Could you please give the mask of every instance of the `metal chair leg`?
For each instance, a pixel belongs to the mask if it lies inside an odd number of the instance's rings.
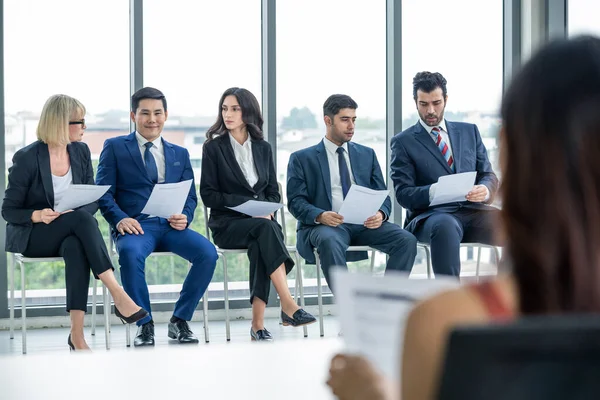
[[[432,279],[432,272],[433,272],[432,268],[432,264],[430,248],[428,246],[424,246],[423,248],[426,254],[427,272],[427,279]]]
[[[482,246],[478,246],[478,251],[476,267],[476,281],[479,282],[480,274],[480,264],[481,258]]]
[[[300,296],[300,304],[303,310],[305,307],[305,302],[303,284],[302,271],[301,260],[299,255],[296,251],[295,255],[297,267],[298,268],[297,273],[297,291],[299,288]],[[304,337],[308,337],[308,330],[306,325],[303,326],[303,331]]]
[[[500,249],[496,246],[491,247],[493,248],[495,255],[495,259],[497,270],[499,269],[500,265]]]
[[[228,284],[227,262],[225,254],[221,254],[222,259],[223,263],[224,281],[224,305],[225,309],[226,329],[226,340],[230,342],[230,326],[229,307]]]
[[[131,347],[130,327],[130,324],[126,324],[126,347]]]
[[[14,312],[15,306],[14,302],[15,282],[15,265],[16,261],[15,259],[15,255],[11,253],[10,258],[10,282],[11,280],[10,287],[10,301],[9,305],[10,309],[9,311],[10,317],[10,339],[14,339],[14,323],[15,325],[14,316]]]
[[[208,310],[208,288],[207,288],[203,296],[203,323],[204,327],[205,343],[209,343],[209,331]]]
[[[372,275],[374,271],[375,261],[375,250],[372,250],[371,252],[371,256],[370,271]]]
[[[315,257],[316,271],[317,281],[318,303],[319,313],[320,335],[322,338],[324,335],[323,311],[322,287],[321,286],[320,260],[317,250],[314,251]]]
[[[21,273],[21,299],[22,307],[21,311],[22,327],[22,353],[25,354],[27,353],[26,342],[26,289],[25,270],[24,263],[20,263]]]
[[[97,281],[94,277],[93,279],[92,298],[92,320],[91,331],[91,335],[95,335],[96,326],[97,304]]]
[[[108,291],[105,285],[102,285],[103,308],[104,320],[105,335],[105,339],[106,349],[110,351],[110,334],[109,330],[110,318],[110,306],[108,300]]]

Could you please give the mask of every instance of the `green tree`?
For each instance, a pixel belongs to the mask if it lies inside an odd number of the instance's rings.
[[[281,129],[287,130],[300,129],[312,129],[317,128],[317,124],[316,117],[307,107],[300,108],[294,107],[290,112],[289,116],[283,118],[281,125]]]

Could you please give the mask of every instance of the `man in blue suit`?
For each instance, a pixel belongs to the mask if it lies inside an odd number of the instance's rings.
[[[338,212],[349,188],[353,184],[377,190],[387,190],[374,150],[370,148],[351,142],[354,132],[357,103],[347,95],[335,94],[326,99],[323,107],[326,136],[319,144],[296,152],[291,155],[288,166],[287,191],[288,207],[292,215],[298,220],[297,233],[297,247],[300,254],[309,263],[315,263],[313,249],[317,249],[325,277],[331,289],[329,270],[331,266],[346,266],[346,261],[355,261],[367,258],[367,254],[363,252],[345,252],[350,245],[369,245],[389,255],[387,270],[411,271],[416,254],[416,240],[413,235],[394,224],[387,222],[391,211],[391,200],[387,197],[380,210],[361,225],[344,223],[344,219]]]
[[[465,123],[445,121],[444,114],[447,98],[446,80],[440,73],[420,72],[413,78],[413,94],[420,119],[414,126],[394,136],[391,142],[391,173],[398,203],[407,210],[405,228],[414,234],[421,242],[430,243],[433,269],[436,274],[460,276],[460,241],[498,244],[493,234],[493,225],[499,214],[497,209],[488,205],[492,202],[498,187],[498,180],[491,167],[486,150],[476,125]],[[477,172],[475,185],[463,201],[429,207],[434,196],[438,179],[442,176],[471,171]]]
[[[187,324],[213,276],[217,258],[216,248],[204,237],[188,227],[193,218],[197,202],[193,173],[188,151],[161,138],[161,133],[168,116],[165,96],[157,89],[146,87],[133,94],[131,102],[131,117],[136,125],[136,131],[126,136],[117,137],[106,140],[100,156],[96,181],[98,185],[111,185],[110,189],[99,201],[100,210],[110,225],[118,253],[123,287],[132,299],[150,312],[150,299],[145,276],[145,259],[154,251],[170,251],[191,262],[191,267],[185,280],[168,327],[168,336],[182,343],[199,343]],[[167,219],[140,214],[156,184],[182,182],[190,179],[192,183],[183,211]],[[138,331],[134,342],[135,346],[154,346],[154,325],[151,315],[138,322]]]

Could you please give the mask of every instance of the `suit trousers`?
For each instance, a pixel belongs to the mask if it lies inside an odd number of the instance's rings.
[[[281,226],[274,220],[263,218],[248,218],[230,219],[223,229],[213,229],[214,242],[222,249],[247,249],[250,266],[249,270],[250,302],[256,297],[268,303],[270,288],[270,275],[284,263],[287,275],[293,268],[294,263],[286,247]]]
[[[317,249],[320,259],[321,267],[329,286],[333,293],[332,282],[330,278],[330,268],[337,265],[346,268],[346,251],[350,245],[365,246],[370,246],[389,255],[386,270],[411,271],[416,255],[416,239],[412,234],[396,225],[388,222],[383,222],[379,229],[369,229],[361,225],[353,224],[344,224],[334,227],[319,225],[311,229],[309,236],[311,244]]]
[[[461,267],[460,262],[460,242],[471,242],[495,245],[500,245],[494,234],[494,228],[500,216],[500,210],[478,210],[464,207],[453,213],[438,212],[431,215],[417,224],[414,233],[420,242],[429,243],[431,248],[432,265],[435,275],[442,275],[459,276]]]
[[[60,256],[64,258],[65,266],[66,299],[67,311],[74,310],[86,311],[87,305],[90,269],[93,271],[95,277],[104,272],[113,268],[108,252],[97,222],[94,216],[83,210],[77,210],[61,215],[49,224],[41,223],[34,223],[27,247],[23,254],[27,257],[53,257]]]
[[[172,252],[191,262],[191,267],[183,283],[179,298],[175,305],[173,315],[188,322],[192,319],[194,311],[212,279],[218,257],[214,245],[200,234],[190,229],[180,231],[172,228],[167,220],[163,218],[153,217],[139,221],[144,233],[139,235],[132,234],[118,235],[116,239],[116,247],[119,258],[123,288],[134,301],[150,313],[151,309],[149,292],[145,276],[145,265],[146,259],[153,251],[164,252]],[[145,318],[137,322],[138,326],[148,322],[153,318],[150,314]]]

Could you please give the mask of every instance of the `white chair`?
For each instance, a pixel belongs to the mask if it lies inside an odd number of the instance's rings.
[[[229,307],[228,284],[227,261],[226,255],[231,254],[246,254],[248,249],[222,249],[215,245],[218,254],[223,263],[224,285],[224,302],[226,326],[226,337],[227,341],[230,341],[230,326]],[[295,255],[296,265],[295,288],[295,301],[298,302],[298,291],[300,291],[300,304],[303,309],[305,305],[303,292],[302,275],[300,260],[295,246],[290,246],[286,244],[287,251]],[[212,242],[210,230],[208,226],[209,215],[209,211],[208,207],[204,206],[204,213],[206,232],[206,237]],[[287,237],[285,229],[285,212],[283,207],[278,212],[282,220],[282,226],[284,237],[284,242]],[[307,326],[303,326],[304,337],[308,336]],[[281,185],[279,184],[280,194],[281,192]]]
[[[318,304],[319,314],[320,336],[323,337],[324,335],[323,312],[322,287],[321,278],[321,267],[320,258],[316,248],[313,250],[315,257],[316,274],[317,278],[317,288]],[[374,269],[375,257],[375,252],[377,250],[369,246],[349,246],[347,251],[366,251],[371,253],[370,258],[371,256],[370,272],[372,273]]]
[[[202,300],[203,306],[202,310],[203,318],[203,324],[205,340],[206,343],[209,343],[208,311],[208,287],[203,296]],[[147,259],[151,257],[172,257],[177,256],[175,253],[169,252],[152,252]],[[131,341],[130,324],[126,324],[126,347],[131,347]],[[109,238],[109,250],[110,254],[114,257],[118,257],[112,238]],[[118,260],[112,264],[119,265]],[[188,267],[191,267],[191,263],[188,263]]]
[[[11,253],[11,259],[9,264],[10,284],[10,302],[9,306],[10,310],[10,339],[14,339],[14,314],[15,306],[14,302],[15,282],[15,271],[16,265],[19,265],[21,276],[21,317],[22,323],[21,327],[22,335],[22,353],[27,354],[26,337],[26,282],[25,265],[30,263],[53,262],[64,262],[63,257],[50,257],[38,258],[26,257],[19,253]],[[105,332],[106,350],[110,349],[110,343],[109,320],[110,312],[108,296],[108,292],[103,284],[102,288],[104,304]],[[96,280],[94,279],[92,302],[92,334],[95,335],[96,299]]]
[[[498,246],[480,243],[461,243],[460,246],[465,247],[478,248],[475,276],[477,281],[479,281],[480,275],[480,268],[481,254],[482,248],[488,248],[492,250],[494,254],[495,258],[496,265],[498,266],[500,262],[500,247]],[[432,279],[431,278],[433,271],[432,265],[431,256],[430,244],[421,242],[418,242],[418,246],[423,248],[426,252],[427,268],[427,273],[428,279]]]

